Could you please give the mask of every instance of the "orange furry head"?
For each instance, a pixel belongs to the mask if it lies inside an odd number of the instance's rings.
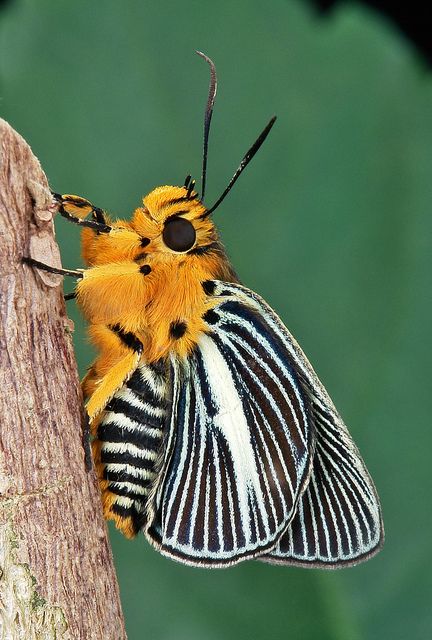
[[[104,220],[111,228],[110,233],[96,233],[91,229],[84,229],[82,237],[82,249],[84,260],[89,266],[93,266],[126,260],[136,260],[145,255],[157,254],[161,260],[171,260],[195,249],[209,245],[217,240],[217,234],[214,225],[206,214],[206,209],[195,192],[189,193],[185,187],[163,186],[155,189],[143,198],[143,206],[136,209],[130,222],[119,220],[113,222],[105,215]],[[182,236],[185,241],[181,244]]]

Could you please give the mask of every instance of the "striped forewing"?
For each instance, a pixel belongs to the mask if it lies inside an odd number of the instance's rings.
[[[215,307],[208,333],[202,335],[193,353],[182,361],[172,360],[172,384],[176,397],[172,404],[171,441],[167,447],[167,464],[157,497],[155,519],[147,534],[163,553],[192,564],[213,566],[231,564],[245,558],[257,556],[274,547],[292,519],[309,474],[312,442],[308,413],[300,383],[280,333],[271,329],[263,316],[232,295]]]

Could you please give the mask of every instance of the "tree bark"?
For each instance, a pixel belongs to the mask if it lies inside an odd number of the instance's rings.
[[[46,177],[26,142],[5,122],[0,120],[0,509],[0,639],[122,640],[126,638],[116,578],[95,473],[85,468],[82,429],[82,399],[71,338],[72,326],[65,313],[60,276],[38,271],[21,263],[25,255],[54,266],[60,266],[59,252],[53,234],[51,198]]]

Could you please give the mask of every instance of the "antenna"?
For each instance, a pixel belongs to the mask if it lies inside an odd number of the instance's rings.
[[[210,67],[210,81],[208,98],[204,118],[204,129],[203,152],[202,176],[201,199],[204,200],[206,181],[207,157],[209,132],[215,99],[217,91],[217,79],[215,66],[212,60],[202,52],[197,51],[195,52],[208,63]]]
[[[262,132],[242,159],[238,168],[234,174],[225,190],[216,202],[211,208],[207,209],[205,213],[202,217],[206,217],[211,213],[219,206],[231,189],[243,171],[252,159],[265,140],[276,120],[276,116],[273,116]]]

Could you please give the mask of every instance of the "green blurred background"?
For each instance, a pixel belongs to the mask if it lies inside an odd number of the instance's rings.
[[[374,478],[382,501],[387,538],[383,552],[365,565],[333,572],[275,567],[251,561],[231,569],[210,571],[188,568],[160,556],[140,537],[131,543],[110,529],[129,640],[310,639],[355,640],[432,638],[432,618],[430,458],[431,453],[429,336],[431,304],[429,272],[431,227],[432,107],[432,77],[411,46],[385,20],[355,4],[346,4],[323,21],[306,1],[276,0],[266,5],[258,0],[157,2],[12,0],[0,12],[0,113],[29,141],[56,191],[80,194],[119,216],[129,216],[143,194],[160,184],[181,184],[187,172],[200,176],[203,114],[208,85],[208,67],[193,52],[200,48],[215,60],[220,80],[210,146],[207,199],[209,205],[218,197],[245,151],[273,113],[280,116],[267,142],[215,216],[227,249],[243,282],[267,298],[301,343],[346,420]],[[57,229],[65,266],[80,266],[78,230],[59,219]],[[76,324],[75,343],[81,374],[94,357],[73,301],[69,311]]]

